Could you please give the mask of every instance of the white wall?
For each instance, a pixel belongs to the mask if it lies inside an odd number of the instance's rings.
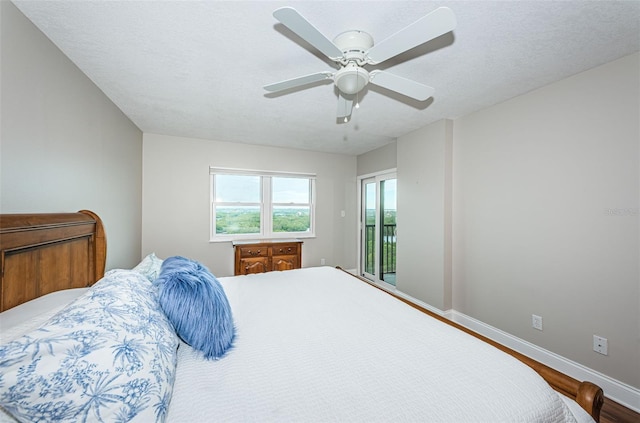
[[[640,55],[634,54],[454,121],[453,309],[638,388],[640,384],[640,318],[639,229]],[[592,337],[595,333],[609,339],[609,356],[592,352]],[[531,328],[531,313],[543,316],[544,330],[540,332]]]
[[[143,137],[143,216],[142,249],[144,254],[154,252],[162,258],[174,255],[182,255],[202,262],[217,276],[233,275],[233,248],[230,242],[209,243],[209,218],[210,205],[209,166],[247,169],[316,173],[316,238],[303,240],[302,267],[319,266],[323,257],[328,265],[355,268],[356,260],[356,243],[354,236],[356,229],[356,156],[341,155],[178,137],[145,133]],[[345,217],[340,216],[344,209]]]
[[[56,212],[72,212],[89,208],[102,218],[106,228],[108,245],[107,268],[133,266],[139,261],[141,240],[142,133],[91,81],[10,2],[0,1],[1,14],[0,83],[1,90],[0,169],[0,213]]]

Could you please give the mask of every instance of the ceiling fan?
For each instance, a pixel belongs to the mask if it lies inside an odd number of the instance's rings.
[[[266,85],[264,89],[271,92],[282,91],[329,79],[333,80],[339,92],[337,117],[347,121],[352,112],[354,96],[370,83],[396,92],[419,101],[424,101],[433,95],[434,88],[381,70],[367,70],[362,66],[378,64],[453,30],[457,23],[452,11],[446,7],[439,8],[375,45],[372,36],[363,31],[352,30],[341,33],[332,42],[292,7],[283,7],[274,11],[273,16],[284,25],[340,66],[340,70],[319,72]]]

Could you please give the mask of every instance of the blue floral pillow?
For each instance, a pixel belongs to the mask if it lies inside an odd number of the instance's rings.
[[[131,270],[133,270],[144,275],[150,282],[154,282],[158,278],[163,261],[163,260],[157,257],[154,253],[150,253],[137,265]]]
[[[0,347],[0,405],[20,421],[53,421],[76,422],[94,421],[143,422],[163,422],[171,399],[176,366],[178,339],[171,324],[159,307],[155,288],[143,275],[129,270],[111,270],[86,293],[54,316],[44,326]]]

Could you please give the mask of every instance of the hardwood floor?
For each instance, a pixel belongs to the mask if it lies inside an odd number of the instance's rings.
[[[640,422],[640,414],[621,405],[607,398],[606,397],[601,411],[600,418],[600,423],[636,423]]]

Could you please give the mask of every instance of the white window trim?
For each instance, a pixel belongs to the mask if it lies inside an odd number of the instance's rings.
[[[315,238],[316,175],[308,173],[267,171],[230,168],[210,167],[210,182],[209,186],[210,198],[210,211],[209,215],[210,225],[210,242],[226,242],[238,240],[263,239]],[[216,234],[215,217],[214,174],[261,176],[262,203],[235,203],[240,206],[254,205],[260,207],[261,232],[251,234],[236,234],[222,235]],[[271,177],[280,177],[305,178],[310,180],[311,197],[309,203],[271,203]],[[272,206],[285,206],[310,206],[310,230],[303,232],[272,232]],[[225,203],[225,205],[233,205],[233,203]]]

